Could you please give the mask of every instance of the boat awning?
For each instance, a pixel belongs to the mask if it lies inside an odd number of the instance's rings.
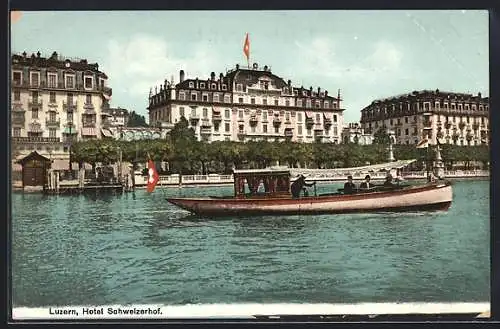
[[[85,136],[95,136],[97,135],[96,130],[95,128],[82,128],[82,135]]]
[[[111,131],[107,129],[101,129],[102,135],[105,137],[113,137],[113,135]]]
[[[414,159],[410,160],[401,160],[373,165],[364,166],[358,167],[345,168],[331,169],[307,169],[291,168],[290,171],[293,177],[294,176],[302,174],[307,176],[314,175],[312,176],[321,175],[345,175],[350,174],[354,172],[366,173],[370,172],[385,171],[395,169],[400,169],[405,167],[417,161]]]

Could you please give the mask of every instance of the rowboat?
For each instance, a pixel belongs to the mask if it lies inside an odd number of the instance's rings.
[[[439,211],[446,211],[452,203],[452,186],[450,182],[442,180],[414,186],[405,186],[395,185],[389,189],[379,186],[366,190],[359,190],[351,195],[340,192],[308,196],[292,196],[290,185],[290,169],[268,168],[255,170],[234,170],[234,195],[226,197],[176,198],[167,198],[167,201],[194,214],[214,217],[227,216],[272,215],[302,215],[377,212]]]

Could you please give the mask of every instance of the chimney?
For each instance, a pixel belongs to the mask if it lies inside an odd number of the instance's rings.
[[[317,90],[318,96],[319,96],[321,89],[319,86]]]
[[[266,64],[264,67],[264,71],[268,71],[268,67]]]
[[[27,54],[25,51],[22,53],[23,58],[26,58]]]
[[[220,73],[219,78],[222,82],[223,79],[223,73]]]
[[[478,92],[478,96],[480,99],[482,95],[481,92]]]
[[[37,53],[37,57],[40,58],[41,54],[39,50]]]
[[[289,80],[287,81],[288,87],[291,87],[291,80]]]
[[[211,80],[214,81],[215,81],[215,73],[213,72],[211,72]]]
[[[239,68],[239,64],[236,64],[236,70],[240,69]]]
[[[325,93],[325,99],[328,95],[328,91],[326,89],[324,93]]]
[[[183,82],[185,78],[185,74],[183,70],[180,70],[179,79],[180,77],[180,83],[181,83]]]

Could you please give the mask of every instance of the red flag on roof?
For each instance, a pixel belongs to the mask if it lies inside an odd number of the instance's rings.
[[[152,160],[148,160],[148,173],[147,192],[149,192],[149,193],[153,192],[159,180],[159,176],[154,163]]]
[[[249,36],[247,32],[246,34],[245,42],[244,44],[243,51],[246,57],[247,57],[247,61],[249,61],[250,51],[250,45]]]

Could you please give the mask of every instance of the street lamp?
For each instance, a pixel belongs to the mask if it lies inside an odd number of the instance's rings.
[[[69,144],[69,165],[70,175],[71,179],[74,179],[74,177],[72,165],[72,148],[73,130],[73,124],[72,122],[68,122],[67,127],[68,125],[68,132],[69,137],[67,137]]]

